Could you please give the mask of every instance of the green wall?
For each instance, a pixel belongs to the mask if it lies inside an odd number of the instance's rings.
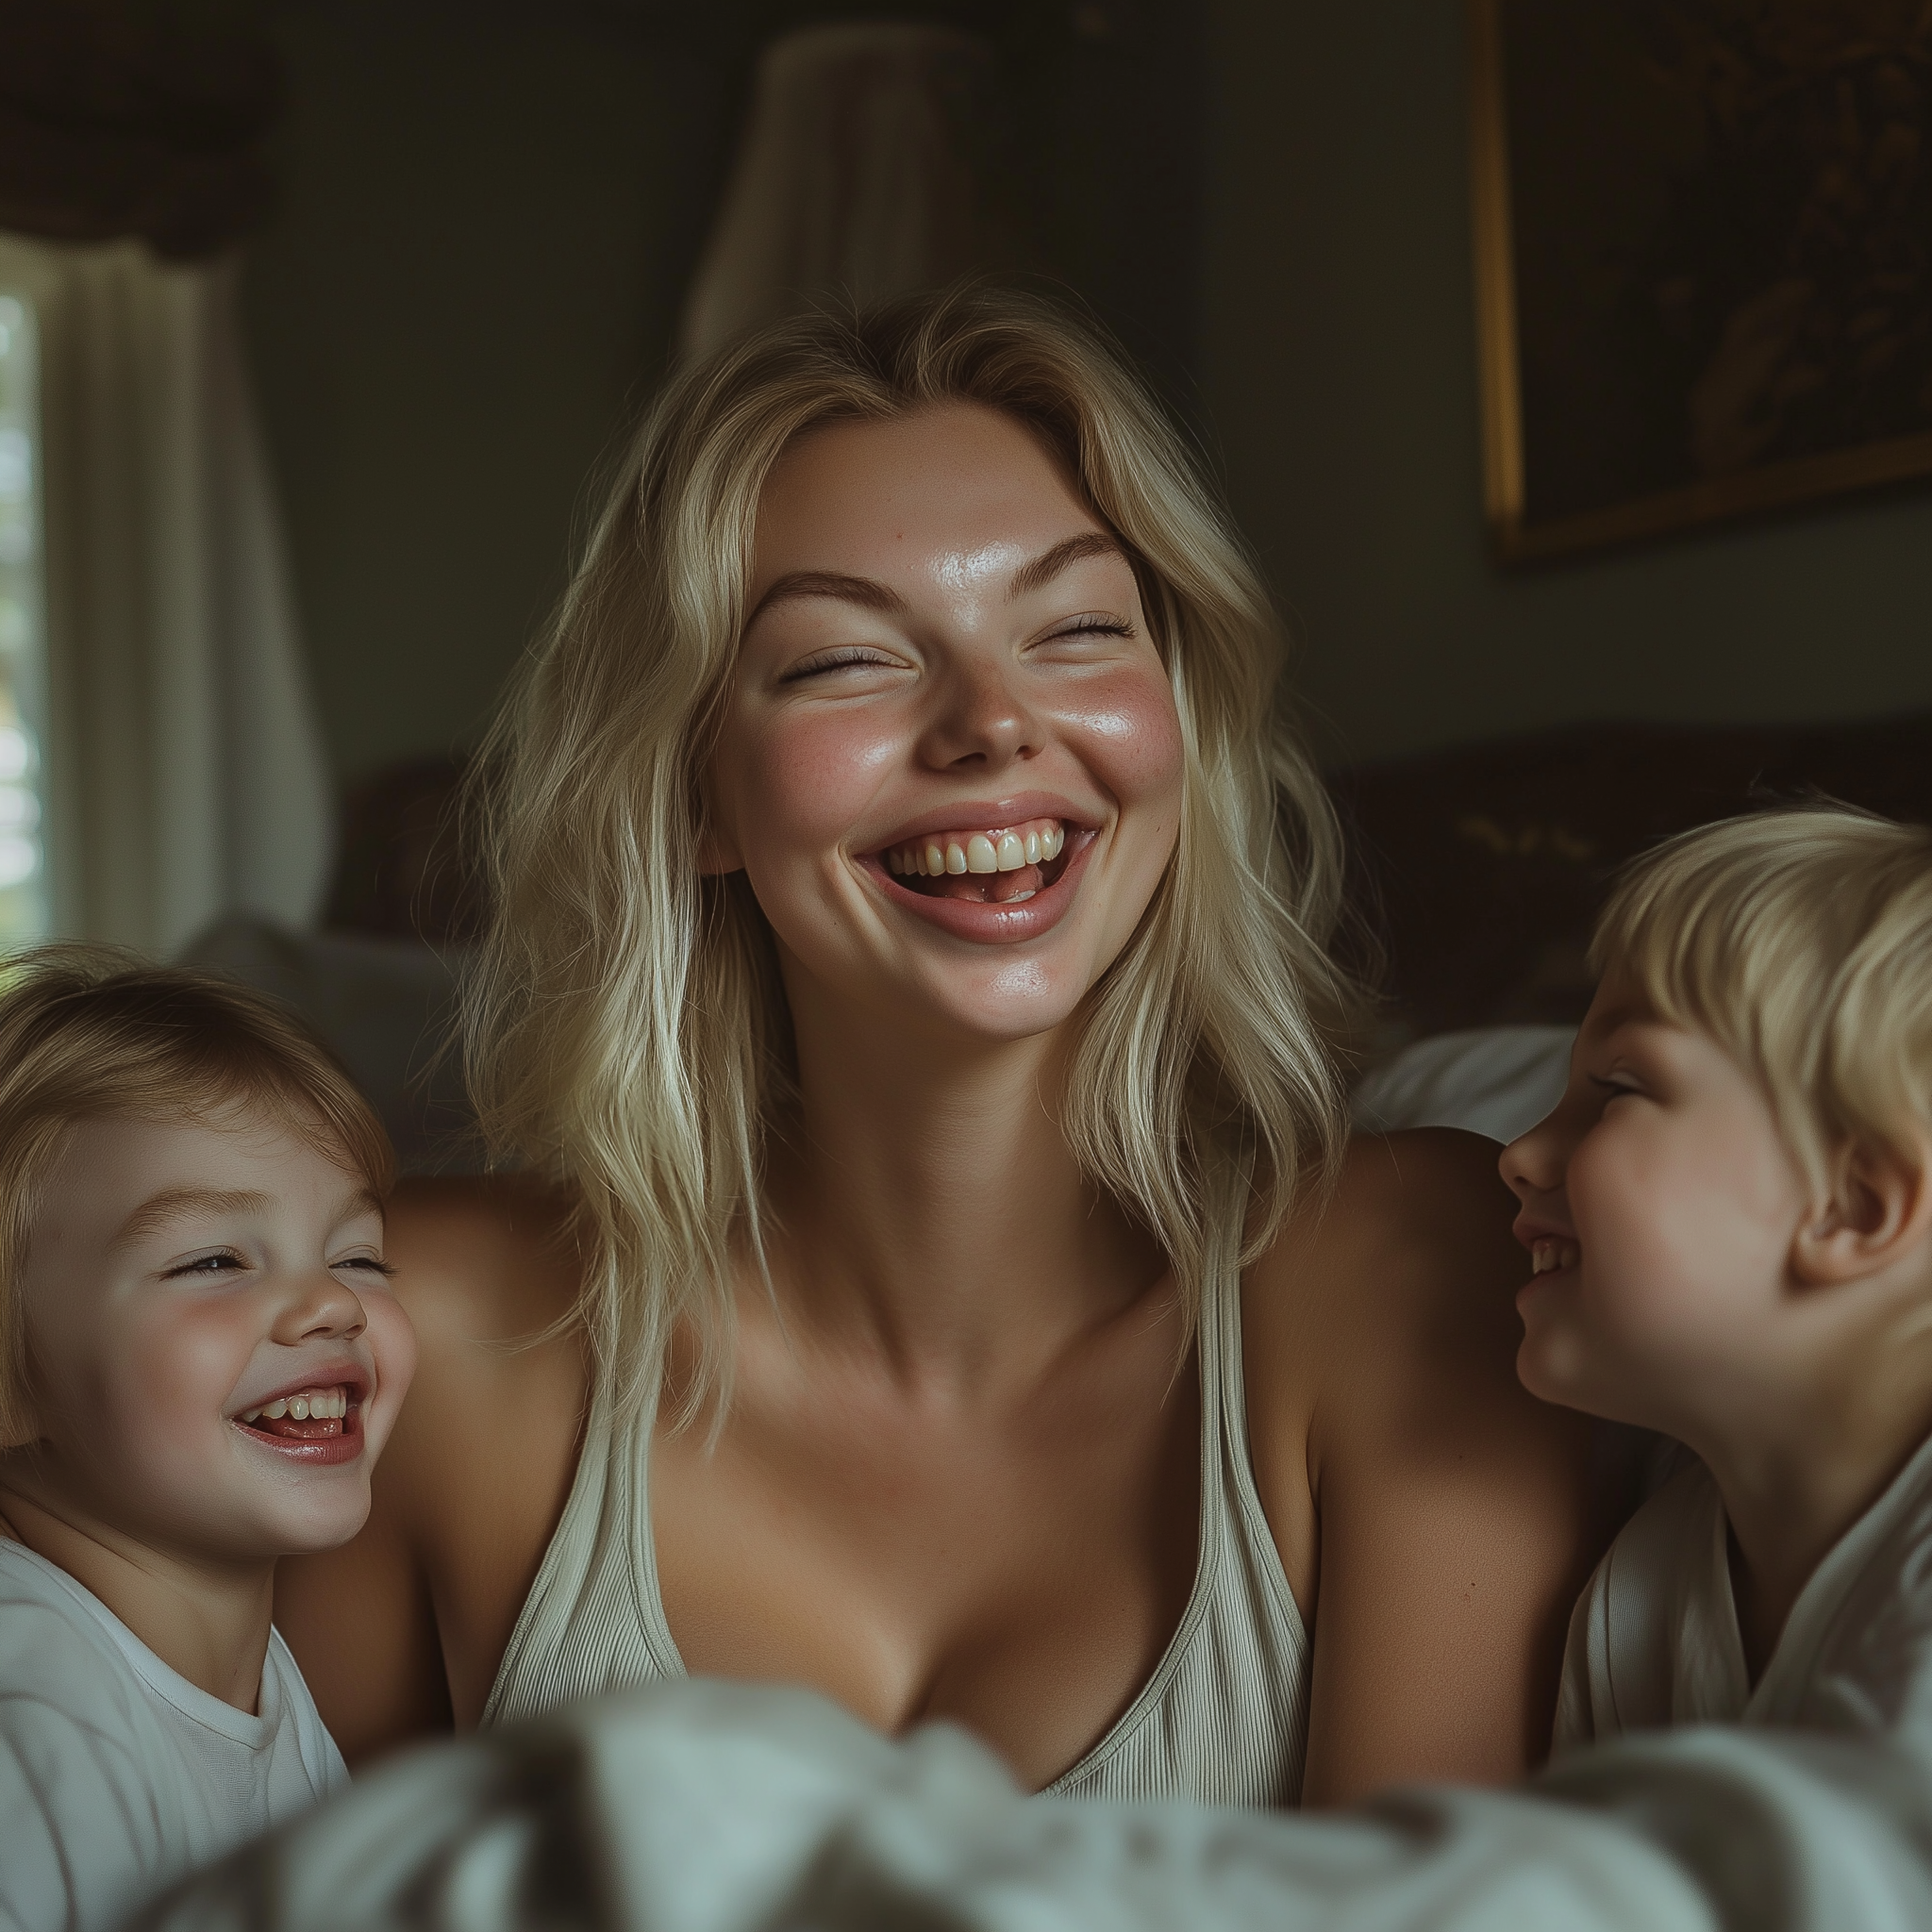
[[[590,478],[666,364],[678,294],[700,242],[724,133],[713,72],[592,12],[409,0],[290,0],[270,12],[288,73],[288,112],[279,139],[280,206],[250,253],[245,304],[255,371],[284,504],[315,691],[338,775],[350,781],[392,758],[447,747],[474,731],[558,590]]]
[[[1336,751],[1363,757],[1576,718],[1765,719],[1866,713],[1932,703],[1932,491],[1841,506],[1518,575],[1495,571],[1483,544],[1466,185],[1465,59],[1460,0],[1208,0],[1209,125],[1200,274],[1130,159],[1150,144],[1149,110],[1091,112],[1125,88],[1108,42],[1082,43],[1076,145],[1122,143],[1120,169],[1051,168],[1091,198],[1118,175],[1134,210],[1099,206],[1082,284],[1141,347],[1186,358],[1183,289],[1198,282],[1195,407],[1223,455],[1235,505],[1297,627],[1304,686]],[[673,48],[640,8],[476,0],[270,0],[290,82],[278,213],[252,249],[246,299],[254,359],[285,504],[314,684],[341,778],[471,736],[558,589],[592,475],[665,367],[676,309],[730,147],[736,65]]]
[[[1879,712],[1932,704],[1932,491],[1861,500],[1525,574],[1502,574],[1486,559],[1483,536],[1468,206],[1463,12],[1457,0],[1210,0],[1210,125],[1201,381],[1238,515],[1264,557],[1300,640],[1303,686],[1340,753],[1366,757],[1581,718],[1769,721]]]

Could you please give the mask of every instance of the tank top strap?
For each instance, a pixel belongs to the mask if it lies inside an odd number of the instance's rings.
[[[1216,1204],[1196,1331],[1202,1411],[1198,1550],[1194,1588],[1169,1647],[1141,1690],[1099,1743],[1049,1788],[1059,1794],[1109,1799],[1185,1796],[1224,1803],[1285,1807],[1298,1802],[1306,1749],[1308,1658],[1307,1634],[1255,1486],[1249,1450],[1243,1368],[1240,1203],[1246,1198],[1245,1172],[1224,1174],[1226,1192]]]
[[[555,1532],[517,1620],[480,1721],[483,1726],[510,1722],[604,1690],[686,1674],[662,1610],[649,1507],[649,1447],[657,1415],[655,1394],[627,1416],[619,1415],[605,1378],[596,1377],[575,1474]]]
[[[1274,1535],[1258,1494],[1251,1450],[1242,1315],[1242,1281],[1238,1266],[1232,1264],[1224,1274],[1216,1309],[1220,1333],[1218,1372],[1223,1481],[1219,1486],[1228,1518],[1228,1543],[1248,1574],[1257,1613],[1277,1630],[1281,1645],[1299,1652],[1307,1647],[1307,1633],[1302,1611],[1289,1585]]]

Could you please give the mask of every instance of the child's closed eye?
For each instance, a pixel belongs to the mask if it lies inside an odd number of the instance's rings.
[[[330,1264],[334,1269],[359,1271],[385,1279],[392,1277],[396,1272],[393,1266],[378,1257],[368,1255],[356,1255],[340,1259]]]
[[[245,1272],[250,1264],[237,1252],[225,1249],[192,1257],[164,1271],[163,1279],[211,1277],[233,1272]]]

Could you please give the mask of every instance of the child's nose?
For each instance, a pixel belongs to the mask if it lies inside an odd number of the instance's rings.
[[[272,1331],[276,1341],[293,1344],[306,1340],[334,1338],[350,1339],[366,1326],[366,1316],[358,1296],[327,1271],[306,1277],[289,1297]]]
[[[1499,1158],[1499,1170],[1504,1180],[1520,1200],[1527,1203],[1531,1195],[1551,1193],[1562,1185],[1565,1165],[1562,1152],[1552,1120],[1546,1120],[1507,1145]]]

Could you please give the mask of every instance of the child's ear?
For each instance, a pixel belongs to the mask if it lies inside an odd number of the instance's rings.
[[[1791,1259],[1794,1272],[1807,1285],[1826,1286],[1857,1280],[1881,1272],[1917,1246],[1932,1230],[1932,1141],[1919,1134],[1907,1147],[1887,1148],[1854,1143],[1838,1156],[1831,1198],[1794,1236]]]

